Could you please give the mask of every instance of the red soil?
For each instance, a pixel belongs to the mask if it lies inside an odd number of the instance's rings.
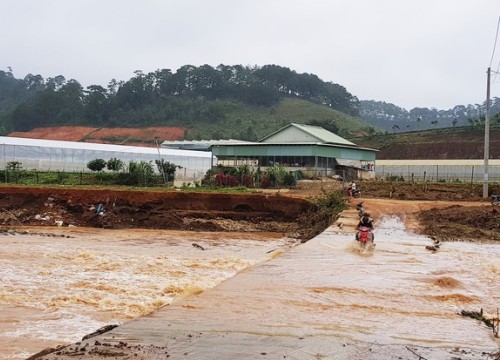
[[[142,191],[101,189],[47,188],[23,186],[0,186],[0,228],[20,225],[27,226],[54,226],[55,222],[60,222],[66,226],[70,225],[116,229],[131,228],[206,231],[258,231],[287,233],[291,236],[307,240],[329,225],[322,213],[317,213],[317,207],[308,201],[301,199],[261,194],[244,194],[198,193],[170,191]],[[98,209],[102,209],[104,213],[98,213]]]
[[[57,127],[52,127],[36,128],[28,132],[13,132],[8,135],[14,137],[54,140],[74,141],[98,143],[117,144],[136,146],[156,146],[155,139],[160,143],[166,140],[182,140],[185,135],[185,129],[178,127],[158,127],[136,128],[101,128],[81,126],[61,126]]]

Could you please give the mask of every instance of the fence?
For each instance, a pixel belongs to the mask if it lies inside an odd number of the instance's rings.
[[[396,179],[407,181],[420,181],[443,182],[480,182],[484,180],[484,165],[443,164],[413,165],[414,164],[403,165],[395,164],[397,165],[377,164],[375,171],[377,178]],[[497,160],[493,164],[488,166],[488,180],[492,182],[500,182],[500,165]]]
[[[39,171],[31,170],[27,171],[23,170],[5,170],[0,172],[0,183],[6,183],[28,185],[118,185],[141,186],[164,186],[165,182],[163,178],[160,174],[153,174],[149,175],[141,174],[133,174],[122,172],[107,173],[85,172],[43,171]],[[173,184],[170,181],[169,185]]]

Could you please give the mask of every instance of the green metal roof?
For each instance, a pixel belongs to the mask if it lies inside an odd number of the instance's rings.
[[[313,137],[318,139],[317,143],[318,142],[328,144],[336,144],[348,146],[355,146],[357,145],[327,130],[323,128],[316,126],[306,125],[292,123],[263,138],[260,142],[264,142],[265,140],[278,133],[290,127],[294,127],[308,134]]]
[[[272,156],[316,156],[354,160],[359,160],[374,161],[377,150],[366,148],[362,148],[329,144],[279,144],[259,143],[257,144],[244,144],[216,145],[212,146],[212,153],[217,157],[248,157],[263,156],[267,157]]]

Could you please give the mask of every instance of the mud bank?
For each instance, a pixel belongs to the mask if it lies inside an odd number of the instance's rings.
[[[148,229],[207,231],[259,231],[280,232],[299,238],[309,238],[328,226],[328,220],[318,216],[316,206],[307,200],[276,195],[252,194],[189,193],[172,191],[128,191],[95,189],[79,189],[20,187],[0,187],[0,224],[7,226],[26,225],[33,226],[71,226],[116,229],[141,228]]]

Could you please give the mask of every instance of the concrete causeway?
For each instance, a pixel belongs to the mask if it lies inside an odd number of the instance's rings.
[[[395,264],[393,272],[380,273],[377,269],[389,260],[379,259],[373,254],[362,255],[353,250],[354,227],[358,221],[355,209],[343,213],[340,219],[324,232],[308,242],[294,247],[270,260],[246,270],[212,289],[176,302],[149,315],[126,323],[108,332],[41,357],[41,359],[220,359],[419,359],[448,359],[458,351],[467,351],[461,358],[487,359],[487,352],[495,351],[495,341],[489,339],[486,329],[470,330],[473,320],[451,315],[436,315],[443,326],[456,326],[456,333],[430,335],[425,322],[434,307],[418,311],[410,304],[411,309],[399,309],[401,294],[384,303],[384,295],[395,291],[390,282],[380,281],[400,276],[402,268]],[[390,254],[389,247],[381,246],[394,261],[406,261],[401,254]],[[410,279],[408,283],[397,286],[416,287]],[[478,344],[477,338],[487,338]],[[395,308],[396,317],[390,312]]]

